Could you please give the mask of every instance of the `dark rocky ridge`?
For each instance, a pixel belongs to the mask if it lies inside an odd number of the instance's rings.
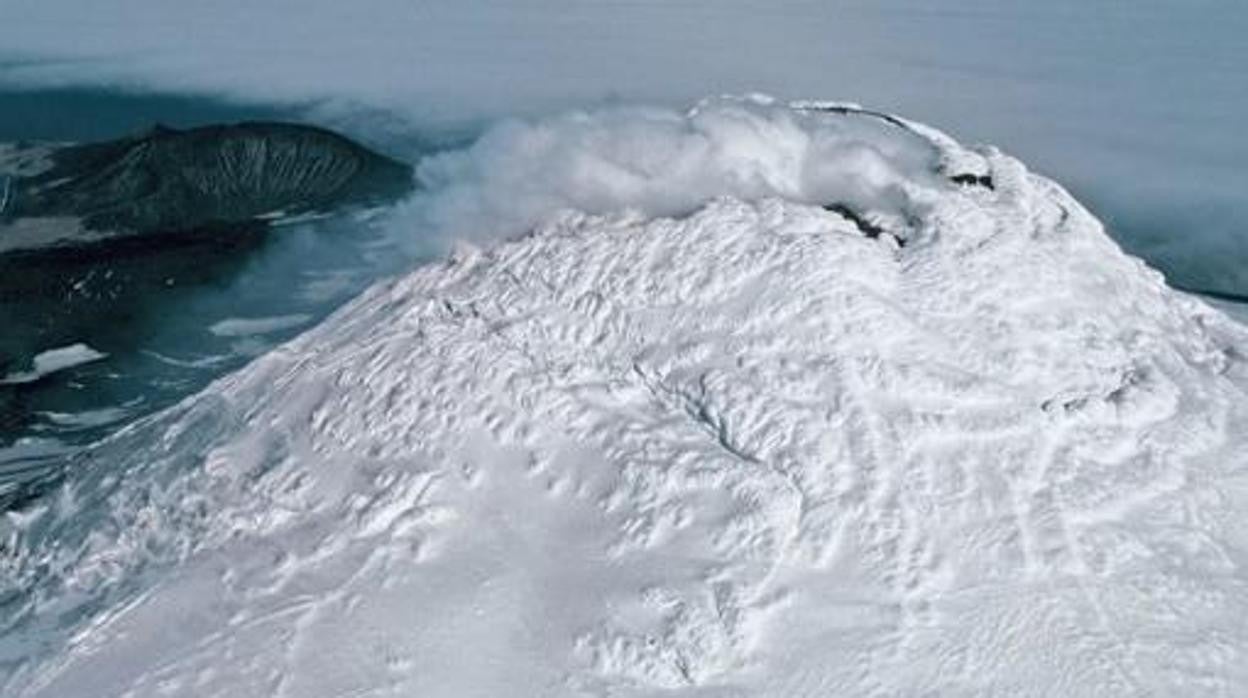
[[[86,229],[132,236],[253,229],[278,211],[285,215],[324,211],[345,205],[366,205],[393,200],[412,190],[412,167],[379,154],[331,131],[310,126],[272,122],[248,122],[180,130],[158,127],[140,135],[104,142],[63,147],[51,154],[52,166],[37,175],[11,178],[3,184],[6,201],[2,214],[5,219],[68,217],[77,218]]]

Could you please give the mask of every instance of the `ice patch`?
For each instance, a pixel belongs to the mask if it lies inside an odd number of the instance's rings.
[[[89,428],[102,426],[119,422],[131,414],[131,410],[124,407],[106,408],[73,413],[51,412],[42,412],[40,415],[60,427]]]
[[[106,354],[98,352],[85,344],[80,343],[42,352],[33,359],[33,368],[29,371],[12,373],[0,378],[0,385],[14,385],[34,382],[54,373],[106,358]]]
[[[280,331],[293,329],[306,324],[311,320],[311,316],[303,314],[290,315],[260,318],[229,318],[213,324],[209,329],[212,334],[222,337],[244,337],[269,334]]]

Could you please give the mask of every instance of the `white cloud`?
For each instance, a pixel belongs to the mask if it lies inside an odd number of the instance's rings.
[[[722,195],[753,201],[770,196],[817,204],[840,203],[898,218],[910,206],[915,183],[934,183],[939,155],[928,141],[869,115],[832,120],[770,104],[761,99],[724,99],[708,101],[686,113],[656,108],[613,108],[574,112],[539,120],[506,122],[490,130],[470,148],[427,158],[417,172],[427,190],[413,201],[412,210],[424,225],[415,229],[434,229],[447,238],[507,237],[523,233],[562,208],[597,213],[632,210],[647,217],[683,215]]]

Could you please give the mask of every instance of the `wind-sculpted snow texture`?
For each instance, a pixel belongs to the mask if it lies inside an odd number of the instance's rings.
[[[993,150],[966,150],[924,128],[886,125],[871,138],[921,138],[934,168],[926,175],[884,177],[852,207],[891,233],[871,238],[827,202],[717,197],[681,218],[562,212],[525,237],[485,248],[461,246],[449,260],[374,288],[321,326],[172,410],[95,447],[61,492],[10,518],[3,558],[0,655],[5,696],[951,696],[1236,696],[1248,691],[1248,447],[1248,332],[1214,309],[1167,289],[1159,275],[1119,251],[1094,219],[1060,188]],[[863,115],[727,103],[706,108],[812,120],[831,130]],[[992,188],[951,182],[959,173],[990,177]]]

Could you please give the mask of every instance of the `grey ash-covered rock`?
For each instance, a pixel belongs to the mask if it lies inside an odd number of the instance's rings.
[[[375,152],[329,130],[303,125],[267,122],[250,122],[179,130],[158,126],[143,134],[112,141],[63,147],[51,154],[51,166],[35,175],[9,178],[3,183],[5,219],[73,217],[87,229],[137,235],[225,231],[256,226],[275,216],[324,211],[345,205],[381,203],[404,195],[413,187],[412,167]]]

